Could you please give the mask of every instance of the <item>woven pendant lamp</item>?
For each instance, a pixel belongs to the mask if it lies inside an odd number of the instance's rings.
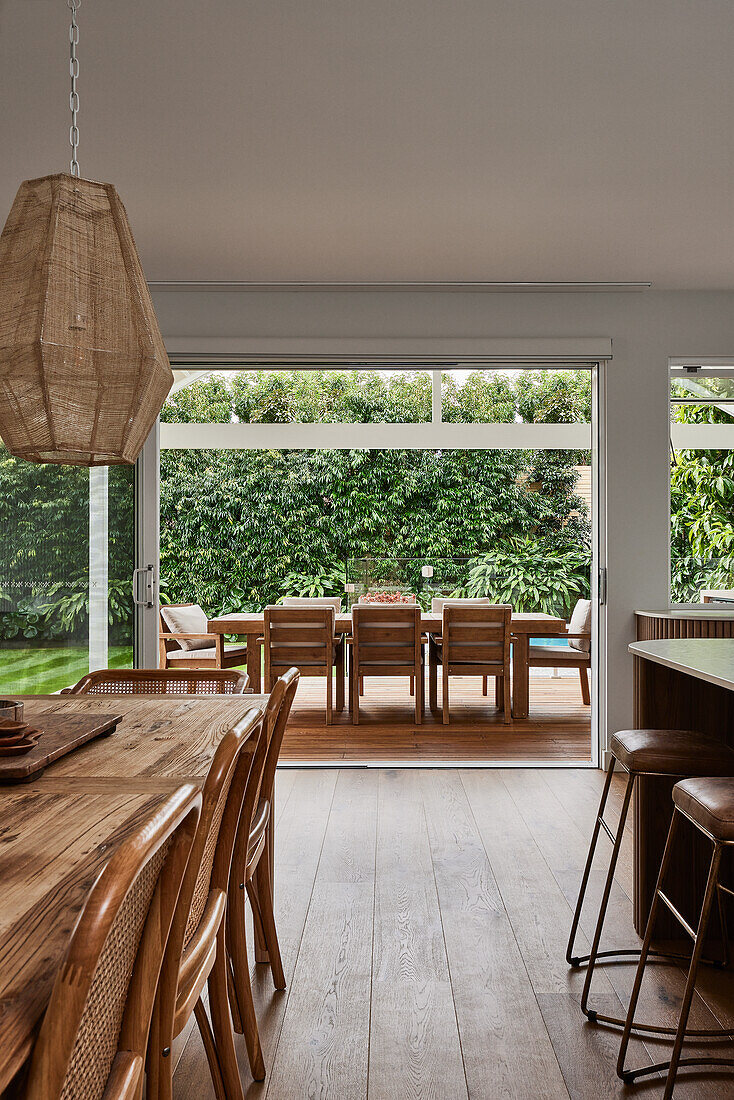
[[[174,380],[125,211],[114,186],[79,178],[76,80],[78,75],[76,10],[81,0],[67,0],[72,12],[70,37],[72,171],[22,182],[0,239],[0,437],[11,453],[30,462],[93,466],[135,462]]]
[[[125,211],[114,187],[66,175],[54,175],[22,183],[0,239],[0,436],[12,454],[30,461],[85,465],[132,463],[136,459],[172,385],[172,373]]]

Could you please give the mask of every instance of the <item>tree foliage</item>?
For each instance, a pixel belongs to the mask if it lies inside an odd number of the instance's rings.
[[[671,585],[673,599],[680,602],[697,601],[702,588],[730,588],[734,586],[734,452],[726,450],[697,450],[685,449],[671,455]],[[675,405],[673,409],[674,421],[680,423],[731,423],[731,414],[715,405]]]

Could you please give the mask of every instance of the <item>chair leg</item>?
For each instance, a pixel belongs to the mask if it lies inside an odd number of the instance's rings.
[[[227,914],[228,928],[228,945],[231,958],[235,992],[252,1074],[255,1080],[264,1080],[265,1070],[252,994],[246,938],[245,909],[245,891],[243,887],[236,890],[230,889]]]
[[[581,1009],[588,1018],[593,1021],[597,1019],[597,1013],[593,1010],[588,1009],[588,1000],[593,974],[597,959],[601,937],[618,858],[624,835],[625,825],[635,781],[634,773],[629,773],[628,779],[610,861],[590,952],[581,1001]],[[585,873],[584,889],[588,880],[588,872]],[[610,776],[613,769],[614,758],[610,764]],[[591,863],[587,864],[589,872]],[[605,783],[606,791],[608,787]]]
[[[415,720],[416,724],[422,724],[423,720],[423,697],[424,693],[423,674],[423,669],[421,665],[420,674],[417,671],[414,678],[415,684],[415,699],[414,704]]]
[[[202,1040],[213,1084],[216,1100],[228,1100],[215,1040],[201,998],[199,998],[194,1007],[194,1014]]]
[[[446,664],[442,668],[442,716],[443,724],[449,724],[450,720],[449,709],[449,678]]]
[[[360,696],[365,694],[364,683],[364,677],[360,675],[359,680],[359,692]]]
[[[502,687],[499,677],[494,677],[494,685],[495,705],[500,709],[502,708],[504,696]]]
[[[326,725],[328,726],[332,725],[333,717],[333,678],[331,674],[331,669],[329,668],[326,675]]]
[[[484,697],[488,696],[488,678],[486,675],[482,677],[482,694]]]
[[[670,1100],[674,1088],[694,992],[698,968],[700,962],[713,903],[718,893],[718,873],[724,846],[716,842],[712,856],[706,888],[698,925],[696,938],[680,1012],[679,1020],[662,1100]]]
[[[509,668],[502,678],[503,702],[503,720],[505,724],[510,724],[512,720],[511,687],[510,681]]]
[[[672,817],[646,928],[621,1040],[616,1070],[619,1077],[628,1083],[635,1078],[634,1071],[625,1071],[624,1066],[628,1045],[634,1025],[634,1019],[647,960],[650,950],[653,933],[660,903],[661,890],[671,859],[680,816],[676,809]]]
[[[353,667],[351,681],[352,711],[352,721],[354,725],[359,725],[359,720],[360,683],[362,679],[358,676],[356,667]]]
[[[336,708],[338,713],[343,713],[345,702],[345,646],[342,642],[337,650],[336,673]]]
[[[437,701],[438,663],[437,656],[433,650],[432,646],[429,646],[429,706],[432,711],[437,710]]]
[[[573,953],[579,923],[599,835],[604,812],[613,777],[616,760],[611,756],[609,762],[592,835],[572,921],[566,952],[566,962],[574,968],[579,966],[583,961],[588,961],[588,957],[576,956]]]
[[[229,1009],[227,977],[226,926],[223,918],[218,931],[216,957],[208,980],[209,1002],[212,1026],[220,1068],[225,1087],[227,1100],[244,1100],[241,1081],[238,1068]]]
[[[584,667],[580,667],[578,671],[579,671],[582,699],[583,704],[589,706],[591,701],[588,674],[588,670]]]
[[[257,886],[257,895],[262,926],[275,988],[279,990],[284,990],[286,985],[279,945],[273,907],[267,848],[263,853],[255,871]]]
[[[409,694],[414,697],[415,691],[415,677],[411,675],[409,679],[410,679],[409,690]]]

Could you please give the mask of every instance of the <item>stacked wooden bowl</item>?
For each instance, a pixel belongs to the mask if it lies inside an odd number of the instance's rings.
[[[23,703],[6,699],[0,699],[0,756],[10,756],[21,755],[28,752],[37,745],[41,731],[27,723],[23,719]]]

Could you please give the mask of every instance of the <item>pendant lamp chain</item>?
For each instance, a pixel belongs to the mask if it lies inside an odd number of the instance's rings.
[[[77,121],[77,117],[79,106],[79,98],[77,88],[77,81],[79,73],[79,63],[75,52],[79,41],[79,30],[76,20],[76,13],[81,4],[81,0],[66,0],[71,12],[71,22],[69,31],[70,47],[70,60],[69,65],[71,84],[69,101],[72,119],[69,138],[72,151],[72,155],[70,163],[70,173],[73,177],[80,178],[80,173],[78,158],[79,132]]]

